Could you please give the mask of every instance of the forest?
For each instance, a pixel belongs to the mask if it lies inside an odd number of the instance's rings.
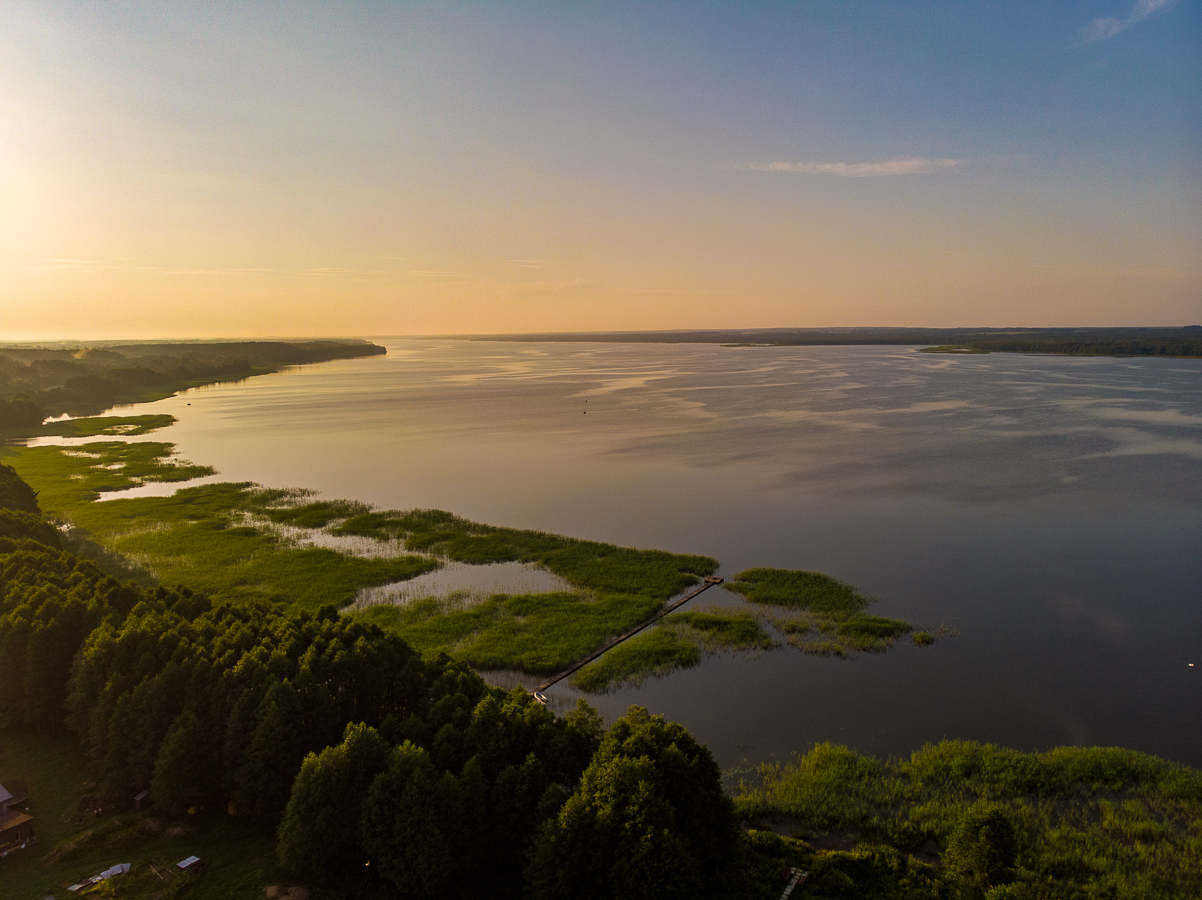
[[[232,381],[277,370],[284,366],[386,353],[384,348],[364,341],[322,341],[291,343],[261,341],[158,343],[113,343],[82,347],[70,345],[0,347],[0,430],[38,427],[49,417],[90,415],[118,404],[140,402],[165,397],[183,389],[223,381]]]

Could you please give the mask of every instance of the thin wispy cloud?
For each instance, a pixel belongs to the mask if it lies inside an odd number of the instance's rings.
[[[1173,6],[1177,0],[1139,0],[1125,18],[1111,17],[1094,18],[1080,33],[1078,43],[1082,45],[1094,43],[1112,38],[1125,31],[1157,12]]]
[[[752,163],[750,168],[760,171],[834,175],[845,177],[879,177],[897,175],[927,174],[953,168],[960,164],[960,159],[931,159],[913,156],[903,156],[881,161],[867,162],[792,162],[775,161],[770,163]]]

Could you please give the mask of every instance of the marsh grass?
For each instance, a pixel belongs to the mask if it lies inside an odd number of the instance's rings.
[[[307,491],[265,489],[249,483],[220,483],[181,488],[173,496],[124,498],[95,502],[101,491],[120,491],[143,483],[181,481],[213,473],[213,469],[175,460],[173,445],[161,443],[94,442],[70,448],[48,447],[6,449],[6,458],[38,492],[43,509],[109,550],[132,560],[154,577],[212,593],[219,598],[246,602],[260,600],[314,608],[323,604],[346,605],[366,586],[400,581],[439,567],[439,561],[426,556],[358,557],[323,547],[303,546],[265,528],[242,524],[245,516],[265,516],[281,521],[311,521],[317,518],[313,506],[326,515],[333,504],[304,504]],[[361,505],[342,504],[343,512],[361,509]]]
[[[514,668],[530,674],[549,675],[564,669],[608,640],[651,616],[662,603],[656,598],[640,594],[593,594],[585,592],[561,592],[519,595],[496,594],[476,603],[459,592],[450,595],[414,600],[402,606],[381,604],[348,613],[400,634],[413,646],[426,652],[442,650],[472,667],[489,669]]]
[[[822,743],[790,762],[761,764],[752,783],[741,782],[735,796],[736,809],[748,822],[772,821],[779,827],[810,840],[825,834],[849,834],[864,845],[886,843],[907,853],[924,846],[942,849],[965,813],[979,803],[1002,809],[1021,838],[1017,880],[1032,892],[1006,896],[1179,897],[1202,895],[1202,773],[1138,752],[1113,748],[1062,747],[1043,753],[1028,753],[964,741],[946,741],[922,747],[907,759],[879,762],[840,746]],[[1037,889],[1053,880],[1062,893],[1044,894]]]
[[[53,446],[0,448],[0,458],[13,467],[38,492],[40,506],[48,515],[70,521],[77,513],[97,500],[102,493],[128,490],[146,483],[167,483],[182,482],[214,474],[213,467],[197,465],[175,458],[173,444],[157,442],[94,441],[68,448]]]
[[[871,601],[853,587],[821,573],[807,571],[766,568],[752,568],[739,573],[724,585],[727,590],[741,594],[752,602],[781,607],[804,609],[816,613],[831,615],[850,615],[862,611]]]
[[[356,535],[380,539],[401,539],[410,550],[436,553],[450,560],[470,564],[483,564],[514,561],[539,565],[578,588],[599,593],[638,593],[665,601],[717,570],[717,561],[707,557],[618,547],[610,544],[578,540],[537,531],[504,528],[475,523],[441,510],[375,511],[351,517],[331,530],[334,534]]]
[[[680,611],[672,613],[650,629],[620,644],[574,675],[571,681],[572,686],[588,692],[603,692],[622,686],[637,685],[649,677],[662,677],[674,671],[698,665],[705,656],[725,651],[749,651],[770,649],[777,644],[762,627],[759,618],[747,612],[731,612],[718,607],[703,611]]]

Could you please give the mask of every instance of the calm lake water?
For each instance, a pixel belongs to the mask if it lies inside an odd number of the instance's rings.
[[[177,415],[180,424],[152,438],[176,441],[183,456],[218,467],[221,479],[304,487],[389,508],[438,507],[490,524],[543,529],[578,537],[715,556],[726,576],[755,565],[819,570],[881,598],[873,611],[960,632],[928,649],[902,645],[887,654],[846,660],[807,657],[794,649],[710,658],[698,668],[590,700],[609,718],[634,702],[683,723],[706,742],[726,769],[790,754],[827,739],[882,756],[906,754],[926,742],[952,736],[1035,750],[1062,744],[1122,745],[1202,766],[1202,361],[921,354],[908,347],[728,348],[712,345],[536,344],[380,339],[390,350],[386,357],[329,363],[202,389],[137,409]],[[742,603],[726,591],[709,591],[699,603]]]

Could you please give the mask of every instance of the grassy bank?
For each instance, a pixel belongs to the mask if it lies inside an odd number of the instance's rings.
[[[964,741],[946,741],[919,749],[909,758],[882,763],[839,746],[824,743],[789,763],[763,764],[752,782],[741,784],[734,800],[744,820],[792,835],[816,846],[838,844],[868,848],[883,845],[946,864],[949,845],[970,811],[997,810],[1014,831],[1017,851],[1006,891],[989,897],[1181,897],[1202,895],[1202,773],[1146,754],[1115,748],[1060,748],[1044,753],[1026,753]]]

